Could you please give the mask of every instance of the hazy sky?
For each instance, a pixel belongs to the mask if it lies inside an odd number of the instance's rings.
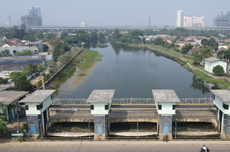
[[[43,21],[43,25],[59,25],[63,26],[67,25],[72,26],[79,26],[82,21],[84,21],[90,26],[109,26],[107,25],[124,26],[130,25],[137,26],[148,26],[149,14],[151,17],[151,25],[158,26],[162,26],[167,25],[172,26],[176,26],[176,20],[177,10],[182,9],[185,15],[203,15],[205,18],[205,26],[213,26],[213,19],[218,13],[230,11],[230,0],[0,0],[0,25],[4,25],[4,24],[9,22],[8,16],[11,15],[11,23],[16,25],[18,20],[20,23],[20,16],[27,15],[28,13],[28,6],[31,5],[40,6]]]

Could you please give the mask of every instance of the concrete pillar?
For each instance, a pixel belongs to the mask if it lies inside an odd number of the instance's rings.
[[[94,126],[95,134],[94,139],[97,140],[105,140],[106,137],[108,133],[107,117],[105,116],[94,116]],[[100,129],[102,128],[102,133]]]
[[[221,133],[221,137],[224,139],[230,139],[230,116],[228,116],[224,114],[223,113],[222,120],[222,124]]]
[[[164,136],[165,136],[167,135],[169,140],[173,139],[172,138],[172,115],[167,115],[169,116],[165,115],[159,115],[159,128],[160,126],[159,131],[159,139],[162,140],[163,140]]]
[[[29,133],[32,134],[31,127],[31,126],[35,126],[36,135],[37,134],[39,134],[39,125],[38,116],[28,116],[27,114],[27,121]]]

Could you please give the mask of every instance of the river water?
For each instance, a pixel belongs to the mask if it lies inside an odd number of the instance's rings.
[[[195,77],[194,74],[189,71],[176,62],[172,60],[147,50],[140,49],[127,47],[123,45],[115,44],[107,44],[110,46],[102,49],[98,48],[90,48],[96,50],[102,55],[103,55],[103,59],[94,67],[90,74],[82,83],[75,87],[71,90],[65,89],[71,86],[75,76],[77,72],[71,77],[66,81],[62,83],[58,89],[58,97],[63,98],[88,98],[91,92],[95,89],[116,89],[115,93],[114,98],[153,98],[151,89],[174,89],[179,98],[199,98],[206,97],[208,98],[213,95],[204,87],[204,83]]]

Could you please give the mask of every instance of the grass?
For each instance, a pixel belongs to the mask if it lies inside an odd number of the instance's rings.
[[[222,89],[227,89],[230,85],[230,83],[224,80],[216,79],[211,78],[207,76],[203,73],[197,70],[194,70],[193,73],[199,78],[208,83],[218,84],[221,88]]]
[[[182,66],[184,67],[184,68],[190,71],[191,71],[191,68],[186,64]]]
[[[82,73],[80,73],[79,76],[86,76],[86,74]]]
[[[99,43],[97,45],[98,48],[104,48],[108,47],[108,45]]]
[[[87,49],[84,49],[82,53],[80,54],[84,56],[85,60],[85,62],[80,63],[79,66],[82,70],[84,70],[88,69],[94,64],[95,60],[95,59],[98,55],[99,53],[96,51],[91,50]]]

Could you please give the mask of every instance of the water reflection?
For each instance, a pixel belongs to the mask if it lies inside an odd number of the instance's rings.
[[[219,89],[219,87],[215,84],[207,83],[202,80],[198,78],[194,75],[192,80],[192,84],[189,86],[197,90],[200,90],[202,93],[203,94],[211,92],[208,90],[215,89]]]

